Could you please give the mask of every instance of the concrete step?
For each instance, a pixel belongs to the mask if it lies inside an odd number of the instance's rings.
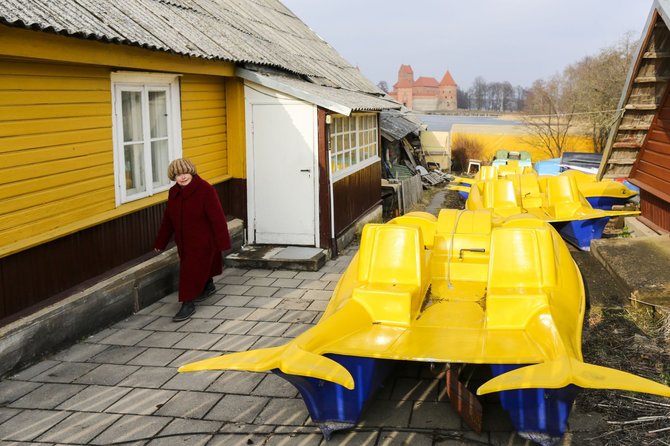
[[[224,257],[225,266],[243,268],[272,269],[283,269],[303,271],[318,271],[326,262],[328,258],[328,251],[319,248],[295,246],[261,245],[244,245],[239,250]]]

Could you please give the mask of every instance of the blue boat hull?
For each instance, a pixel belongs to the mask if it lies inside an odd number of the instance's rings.
[[[595,196],[591,197],[586,197],[587,200],[591,205],[594,209],[611,210],[614,205],[623,205],[630,201],[628,198],[613,197],[599,196]]]
[[[332,382],[316,378],[286,374],[275,368],[272,372],[285,379],[298,389],[306,405],[312,421],[319,426],[326,439],[329,439],[333,432],[354,427],[358,422],[366,404],[378,389],[382,387],[384,381],[392,371],[395,361],[365,357],[357,357],[341,355],[324,355],[345,367],[354,378],[355,388],[351,390]]]
[[[357,357],[341,355],[326,355],[346,368],[354,376],[355,390],[349,390],[338,384],[315,378],[286,374],[275,368],[272,372],[285,379],[298,389],[306,405],[312,421],[318,425],[326,439],[330,439],[331,435],[336,431],[355,427],[359,421],[366,405],[391,372],[396,361],[364,357]],[[524,437],[544,445],[555,444],[565,432],[572,404],[580,388],[573,385],[558,389],[525,389],[498,392],[502,407],[508,412],[517,432]],[[490,365],[493,375],[497,376],[525,365]]]
[[[576,220],[564,222],[553,222],[552,224],[558,231],[565,240],[576,246],[581,250],[590,251],[590,241],[594,239],[601,239],[605,227],[610,217],[601,217],[597,218],[584,220]]]
[[[534,388],[503,391],[498,394],[503,408],[508,412],[517,432],[523,437],[546,446],[558,443],[561,439],[566,430],[567,422],[574,400],[581,388],[573,384],[565,387],[554,389]],[[492,375],[497,376],[507,372],[525,366],[523,365],[491,365]]]

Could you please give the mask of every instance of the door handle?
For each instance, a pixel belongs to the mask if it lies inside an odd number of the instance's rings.
[[[300,172],[310,173],[311,171],[311,169],[301,169]]]

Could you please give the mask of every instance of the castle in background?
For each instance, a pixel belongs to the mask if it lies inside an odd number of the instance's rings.
[[[440,111],[448,111],[457,109],[457,85],[448,70],[447,70],[439,84],[435,78],[422,76],[415,81],[413,71],[410,65],[401,65],[398,74],[398,80],[389,95],[410,109],[417,111],[431,112]]]

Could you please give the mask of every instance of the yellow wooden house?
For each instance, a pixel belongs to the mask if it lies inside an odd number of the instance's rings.
[[[258,160],[250,160],[250,115],[260,101],[252,95],[273,97],[280,110],[289,110],[292,103],[309,104],[306,115],[313,123],[314,168],[308,173],[314,185],[314,225],[305,244],[322,248],[376,203],[375,190],[353,212],[344,205],[342,216],[336,218],[329,203],[348,202],[346,188],[335,198],[333,184],[354,172],[349,142],[338,169],[337,154],[328,160],[329,140],[338,141],[333,131],[348,132],[359,122],[368,126],[368,155],[360,169],[368,169],[368,182],[378,184],[377,111],[395,106],[381,99],[377,89],[283,5],[276,0],[256,0],[252,2],[184,0],[68,1],[8,0],[0,3],[0,252],[0,326],[86,283],[147,257],[162,215],[170,185],[165,169],[172,158],[185,157],[193,160],[201,176],[216,187],[227,215],[247,220],[247,214],[272,215],[263,207],[275,201],[271,196],[250,205],[248,177],[252,176],[259,190]],[[257,112],[255,124],[270,126],[273,116]],[[327,122],[338,122],[337,129],[330,130]]]

